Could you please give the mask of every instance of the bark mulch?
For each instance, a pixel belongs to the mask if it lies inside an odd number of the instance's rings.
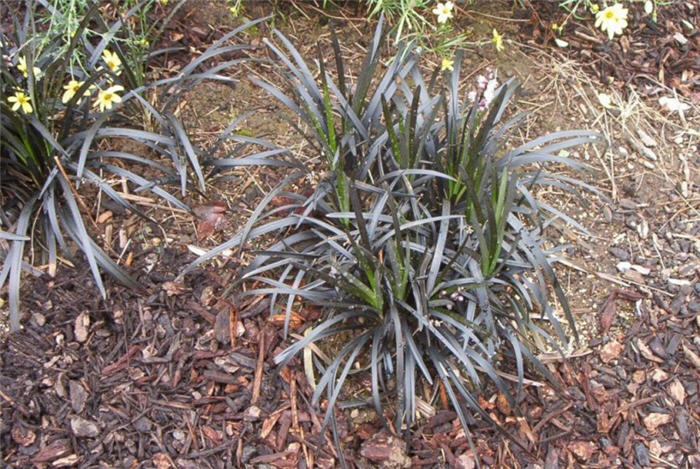
[[[656,21],[649,15],[644,14],[643,7],[644,2],[624,2],[629,11],[628,26],[622,35],[609,41],[606,35],[594,27],[594,20],[589,15],[580,21],[571,15],[560,38],[570,43],[567,48],[557,48],[552,41],[554,35],[552,23],[561,24],[569,13],[558,7],[558,2],[543,0],[531,0],[529,10],[522,12],[532,21],[523,27],[522,33],[525,38],[548,44],[562,53],[578,60],[585,69],[605,83],[611,80],[622,89],[626,90],[628,85],[634,85],[638,92],[645,94],[658,93],[658,83],[675,88],[680,93],[694,102],[700,102],[698,87],[700,83],[700,10],[693,2],[675,1],[658,7]]]
[[[177,272],[188,256],[166,247],[154,269],[141,279],[148,294],[133,293],[113,284],[107,302],[95,297],[88,269],[64,271],[57,280],[38,279],[26,288],[24,331],[9,335],[0,347],[0,457],[9,467],[146,467],[169,468],[284,467],[336,467],[340,462],[329,433],[321,445],[319,435],[324,411],[308,406],[312,392],[299,362],[278,373],[272,359],[283,347],[279,318],[270,315],[267,300],[254,297],[229,303],[216,296],[229,280],[203,269],[177,284],[166,266]],[[698,453],[698,373],[697,315],[689,309],[694,291],[687,286],[670,302],[660,298],[648,303],[637,291],[615,290],[599,313],[601,338],[583,357],[566,361],[551,356],[548,366],[562,386],[557,390],[535,383],[526,387],[518,409],[509,409],[506,400],[487,390],[480,399],[495,421],[501,422],[515,437],[508,441],[481,420],[473,420],[472,432],[481,462],[489,467],[614,467],[700,467]],[[475,459],[454,413],[437,400],[435,417],[424,420],[404,440],[381,428],[376,415],[363,409],[346,409],[339,413],[338,430],[350,467],[474,467]],[[296,320],[302,323],[313,319],[313,312],[302,312]],[[617,312],[633,308],[631,321]],[[134,268],[145,270],[144,260]]]

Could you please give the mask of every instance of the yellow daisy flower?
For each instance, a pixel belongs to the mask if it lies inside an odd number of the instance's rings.
[[[504,50],[503,39],[502,34],[501,36],[495,28],[493,30],[493,37],[491,42],[493,42],[498,52]]]
[[[121,97],[117,93],[124,90],[124,87],[120,85],[114,85],[105,90],[100,90],[97,98],[93,106],[94,107],[99,107],[102,113],[105,109],[110,110],[114,103],[118,103],[121,102]]]
[[[447,58],[443,58],[441,64],[441,71],[453,71],[454,69],[454,60]]]
[[[102,57],[108,68],[113,72],[119,74],[119,70],[122,64],[117,54],[105,49],[103,52]]]
[[[70,80],[68,84],[64,85],[63,88],[65,91],[62,97],[62,102],[65,104],[69,102],[80,89],[84,83],[83,81]],[[89,90],[84,91],[84,96],[89,95]],[[77,101],[78,105],[81,101],[80,99]]]
[[[21,91],[16,91],[13,96],[8,97],[8,102],[13,103],[11,110],[15,111],[21,108],[23,113],[28,114],[32,113],[33,109],[30,103],[31,97],[27,95]]]
[[[28,77],[28,73],[26,59],[25,57],[19,57],[18,63],[16,67],[23,75],[26,79]],[[41,76],[41,71],[37,66],[32,67],[33,75],[35,79],[39,79]]]

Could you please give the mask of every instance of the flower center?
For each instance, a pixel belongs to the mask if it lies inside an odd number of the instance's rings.
[[[613,19],[614,17],[614,12],[610,11],[606,13],[606,18],[609,19]]]
[[[111,101],[113,98],[113,94],[108,92],[107,91],[104,95],[104,100],[107,101]]]

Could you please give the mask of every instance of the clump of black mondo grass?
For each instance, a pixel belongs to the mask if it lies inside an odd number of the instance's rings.
[[[191,212],[182,197],[189,188],[204,192],[206,172],[248,164],[292,164],[275,160],[287,151],[268,146],[263,152],[244,157],[242,148],[249,143],[264,143],[234,136],[235,122],[222,134],[214,147],[205,152],[190,141],[184,125],[174,114],[183,91],[206,79],[236,83],[222,72],[247,58],[240,53],[250,46],[227,42],[266,18],[247,23],[225,35],[173,77],[150,82],[143,75],[144,61],[163,50],[137,56],[125,54],[117,39],[134,9],[112,25],[105,24],[96,5],[92,5],[80,22],[69,44],[64,44],[61,37],[47,38],[36,34],[35,16],[37,7],[28,3],[24,20],[15,22],[14,31],[0,35],[0,198],[0,288],[7,280],[11,330],[20,328],[19,293],[25,253],[54,271],[59,259],[73,260],[80,251],[89,263],[98,290],[105,296],[101,272],[109,274],[125,285],[138,289],[138,284],[96,242],[97,227],[84,199],[86,186],[151,222],[157,223],[120,193],[114,181],[127,181],[131,193],[147,192],[180,209]],[[240,142],[233,151],[221,150],[227,140]],[[75,56],[86,58],[82,64],[76,64]],[[103,31],[103,35],[95,39],[96,31]],[[90,27],[93,35],[83,34]]]
[[[586,169],[583,163],[561,156],[566,148],[603,141],[598,132],[564,131],[544,136],[514,148],[506,148],[509,138],[524,120],[524,114],[505,119],[507,105],[519,88],[513,79],[502,84],[485,107],[481,99],[465,103],[459,96],[460,56],[449,74],[434,73],[426,82],[418,67],[416,53],[405,44],[385,67],[380,60],[383,34],[381,20],[356,80],[348,78],[335,38],[335,80],[318,54],[318,80],[292,44],[278,32],[279,45],[267,43],[281,62],[286,88],[255,80],[292,112],[291,123],[302,122],[308,131],[296,127],[327,159],[329,172],[309,197],[288,190],[299,174],[290,175],[263,199],[244,228],[235,237],[198,259],[194,265],[258,236],[278,232],[279,239],[257,255],[237,281],[257,283],[248,295],[271,295],[271,311],[285,311],[284,334],[288,333],[291,314],[302,302],[323,308],[323,319],[306,326],[305,334],[274,359],[282,367],[314,343],[335,337],[332,359],[306,353],[315,404],[324,396],[328,401],[324,424],[335,428],[334,410],[348,376],[358,372],[370,375],[371,394],[368,398],[382,421],[393,417],[394,429],[408,429],[417,417],[419,400],[430,402],[431,396],[422,396],[423,384],[443,385],[473,447],[468,428],[472,411],[498,426],[478,403],[477,394],[487,382],[497,387],[515,409],[527,365],[552,378],[536,355],[541,348],[558,349],[570,340],[553,309],[558,303],[573,334],[577,329],[553,267],[562,246],[545,247],[544,230],[552,219],[560,218],[583,229],[563,213],[536,198],[536,186],[548,185],[576,193],[596,190],[571,177],[546,171],[552,163],[573,170]],[[291,202],[283,207],[269,205],[279,195]],[[518,377],[514,386],[505,383],[505,371]]]

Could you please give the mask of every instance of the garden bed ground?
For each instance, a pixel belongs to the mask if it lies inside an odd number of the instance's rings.
[[[88,268],[63,269],[57,278],[28,278],[23,287],[24,331],[6,336],[0,348],[0,463],[15,467],[337,467],[339,459],[332,444],[320,440],[319,430],[324,411],[309,406],[311,391],[300,362],[294,362],[279,375],[271,358],[284,347],[277,318],[269,317],[266,300],[253,297],[220,297],[242,260],[233,255],[194,271],[180,283],[174,281],[178,272],[195,257],[186,246],[212,247],[232,232],[279,175],[265,170],[239,173],[208,188],[211,197],[228,205],[226,230],[198,240],[197,222],[173,211],[161,228],[115,214],[111,220],[114,246],[119,246],[120,230],[131,242],[122,256],[143,286],[143,292],[133,292],[109,282],[109,300],[103,301],[94,293]],[[523,36],[499,56],[487,45],[466,53],[472,78],[488,66],[498,70],[499,77],[520,76],[525,92],[518,107],[534,112],[520,136],[529,139],[546,131],[583,127],[603,130],[612,143],[608,152],[589,150],[576,155],[596,168],[589,178],[612,201],[590,200],[587,205],[563,193],[542,194],[591,230],[590,237],[558,224],[549,231],[572,245],[560,270],[583,337],[567,361],[556,355],[542,356],[563,387],[555,392],[532,375],[518,409],[511,409],[489,389],[482,396],[493,417],[517,436],[511,442],[477,419],[471,425],[481,463],[491,467],[700,467],[697,449],[700,368],[698,256],[700,238],[698,170],[698,108],[682,117],[663,113],[634,86],[605,89],[574,60],[559,56],[557,51],[538,49]],[[436,400],[434,416],[421,422],[405,441],[390,436],[366,408],[347,408],[337,413],[347,461],[357,467],[474,467],[474,459],[455,415]],[[204,139],[217,133],[250,104],[261,109],[244,131],[263,132],[304,155],[304,144],[276,120],[273,102],[245,83],[235,89],[206,85],[192,91],[185,109],[193,136]],[[314,57],[316,44],[327,39],[329,23],[339,31],[348,55],[355,54],[370,26],[332,11],[333,19],[323,21],[313,8],[288,9],[276,25],[292,38],[306,57]],[[215,2],[197,2],[171,37],[199,49],[216,37],[225,7]],[[604,90],[613,96],[614,109],[603,110],[595,95]],[[273,78],[265,67],[250,67],[236,73],[242,78],[253,73]],[[313,321],[316,311],[302,310],[298,321]],[[489,8],[490,16],[507,17],[508,6],[501,12]],[[251,17],[266,13],[260,5],[251,7]],[[361,389],[364,377],[357,374],[354,383]],[[207,200],[190,200],[206,208]]]

